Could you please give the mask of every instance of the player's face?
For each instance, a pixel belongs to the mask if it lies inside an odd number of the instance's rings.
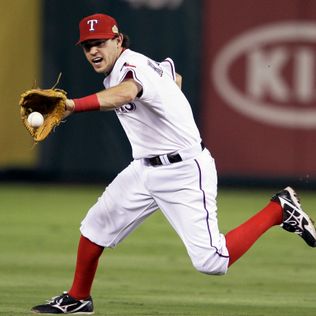
[[[97,73],[101,73],[108,74],[112,69],[122,50],[122,36],[119,36],[113,39],[102,40],[104,39],[90,40],[82,43],[83,50],[88,61],[92,65],[94,69]]]

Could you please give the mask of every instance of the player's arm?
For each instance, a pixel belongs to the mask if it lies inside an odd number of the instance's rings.
[[[176,73],[176,76],[175,81],[179,88],[181,89],[182,87],[182,76],[180,74]]]
[[[142,90],[142,86],[133,79],[126,79],[118,85],[89,96],[78,99],[66,99],[66,108],[67,112],[65,117],[74,112],[80,112],[97,110],[106,111],[115,109],[120,107],[125,104],[132,102]]]

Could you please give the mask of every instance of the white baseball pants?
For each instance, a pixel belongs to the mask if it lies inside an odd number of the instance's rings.
[[[148,166],[142,159],[132,161],[130,165],[122,171],[106,189],[95,205],[91,208],[81,224],[81,234],[96,244],[106,247],[113,248],[127,236],[151,214],[160,209],[184,243],[193,265],[198,271],[208,274],[224,274],[227,270],[229,258],[224,235],[220,233],[218,228],[216,200],[217,192],[217,174],[214,160],[206,148],[193,158],[168,165],[156,166]]]

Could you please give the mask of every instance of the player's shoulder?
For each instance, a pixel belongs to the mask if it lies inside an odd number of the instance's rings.
[[[105,87],[107,88],[117,84],[124,78],[129,71],[132,71],[132,73],[137,73],[144,63],[147,57],[143,55],[130,49],[125,49],[121,54],[117,60],[110,74],[105,78],[103,82]]]
[[[135,66],[141,66],[147,63],[147,62],[150,58],[141,53],[134,51],[130,49],[127,49],[122,55],[122,62],[128,64],[125,66],[130,66],[128,65]]]
[[[163,60],[158,62],[147,56],[141,53],[134,51],[130,49],[126,49],[120,56],[119,61],[116,65],[115,70],[116,73],[125,75],[129,70],[136,74],[140,74],[139,71],[144,74],[153,75],[151,74],[155,73],[162,77],[165,72],[169,78],[176,80],[176,73],[174,64],[173,60],[169,57]]]
[[[157,70],[160,72],[162,71],[160,67],[159,68],[159,63],[156,62],[147,56],[141,53],[128,49],[123,52],[119,59],[119,63],[118,63],[116,68],[120,74],[125,74],[130,71],[133,73],[140,75],[141,74],[146,74],[150,75],[152,71],[152,69]]]

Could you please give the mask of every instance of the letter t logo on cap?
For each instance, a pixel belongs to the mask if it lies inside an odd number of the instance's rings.
[[[103,40],[112,39],[117,36],[119,32],[116,20],[110,16],[103,14],[96,14],[85,17],[81,20],[79,24],[80,37],[77,43],[78,44],[88,40],[94,40],[101,39]]]
[[[99,22],[95,19],[91,20],[88,20],[87,23],[88,25],[89,23],[90,27],[89,31],[95,31],[94,26],[94,25],[98,23]]]

